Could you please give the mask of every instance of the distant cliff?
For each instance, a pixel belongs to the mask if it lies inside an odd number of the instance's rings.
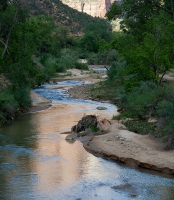
[[[113,0],[61,0],[63,3],[81,12],[87,13],[88,14],[94,17],[98,17],[103,18],[113,2],[115,1]]]
[[[83,31],[84,27],[90,23],[101,22],[108,24],[108,26],[110,26],[107,22],[106,20],[96,17],[91,17],[95,15],[98,16],[97,11],[99,14],[99,10],[101,14],[100,16],[104,16],[105,11],[106,9],[105,7],[106,3],[102,4],[101,2],[100,5],[104,7],[100,8],[98,1],[105,1],[103,0],[99,0],[95,2],[95,0],[67,0],[68,1],[73,1],[73,4],[75,8],[74,10],[72,6],[68,6],[61,2],[66,0],[18,0],[21,4],[22,6],[27,8],[32,15],[39,15],[41,14],[49,16],[53,16],[54,20],[56,23],[60,23],[64,26],[68,28],[72,34],[79,35],[83,34]],[[96,6],[92,4],[88,4],[88,6],[85,2],[84,5],[85,12],[81,12],[80,7],[79,8],[79,12],[76,5],[75,7],[75,1],[77,1],[81,3],[78,5],[83,7],[83,2],[92,1]],[[85,13],[86,12],[87,5],[89,11],[91,8],[91,16]],[[94,14],[92,10],[96,10]],[[103,13],[101,12],[102,10],[103,8]],[[97,7],[98,4],[98,9]]]

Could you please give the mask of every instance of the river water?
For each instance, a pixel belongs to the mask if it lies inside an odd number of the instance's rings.
[[[0,200],[26,200],[30,199],[39,200],[45,199],[52,200],[128,200],[132,199],[143,200],[174,200],[174,180],[172,176],[167,177],[149,172],[134,169],[96,157],[85,151],[81,143],[78,141],[70,143],[65,140],[66,135],[60,134],[62,132],[69,131],[72,125],[76,124],[79,119],[84,115],[89,114],[95,114],[107,118],[111,118],[116,112],[116,107],[110,104],[81,100],[72,100],[67,95],[62,93],[60,89],[56,89],[55,85],[44,85],[43,88],[36,89],[35,91],[52,100],[54,105],[47,110],[18,117],[16,120],[0,129]],[[106,106],[107,110],[97,111],[96,106]],[[79,84],[79,82],[62,82],[61,85]]]

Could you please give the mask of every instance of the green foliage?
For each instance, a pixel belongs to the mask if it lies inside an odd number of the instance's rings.
[[[48,81],[56,72],[57,71],[63,71],[61,70],[60,70],[58,64],[58,60],[54,58],[50,55],[43,55],[41,58],[40,63],[41,61],[41,63],[44,67],[44,69],[42,71],[44,79],[43,81],[46,81],[44,80]]]
[[[14,120],[13,119],[19,111],[26,111],[31,104],[30,93],[30,89],[25,87],[15,87],[11,86],[1,91],[0,96],[0,124],[8,122],[12,120]]]
[[[75,62],[75,68],[81,70],[89,70],[88,65],[85,63],[83,63]]]
[[[111,99],[116,102],[122,113],[115,118],[122,119],[131,118],[131,120],[125,120],[126,125],[132,131],[144,134],[153,133],[157,137],[163,138],[170,148],[174,148],[174,125],[173,121],[174,117],[174,100],[174,88],[173,84],[162,84],[162,80],[163,76],[166,72],[174,67],[173,35],[174,31],[174,8],[171,1],[164,1],[162,5],[160,1],[135,1],[123,0],[121,4],[115,1],[110,10],[106,15],[109,20],[119,18],[124,19],[121,23],[122,32],[113,34],[113,38],[112,41],[108,41],[100,40],[99,45],[99,54],[92,54],[89,60],[94,63],[99,63],[103,59],[98,56],[101,55],[105,55],[105,52],[114,49],[117,51],[116,55],[107,74],[108,74],[108,80],[102,83],[94,92],[95,96],[104,99]],[[157,122],[149,123],[152,119]]]
[[[23,111],[27,109],[31,104],[29,94],[30,88],[36,85],[39,85],[53,76],[57,72],[65,72],[66,69],[75,67],[79,69],[87,69],[86,65],[77,62],[79,56],[77,51],[68,51],[66,49],[76,45],[76,41],[73,36],[69,36],[69,29],[59,23],[55,25],[55,18],[42,15],[34,16],[29,16],[27,11],[20,7],[22,6],[16,1],[9,4],[4,9],[0,11],[0,22],[1,26],[0,33],[0,73],[3,73],[9,80],[11,85],[10,92],[1,87],[1,97],[2,101],[1,108],[1,118],[0,123],[10,120],[15,115],[18,110]],[[94,20],[95,21],[104,21],[102,20]],[[69,7],[65,6],[66,10]],[[49,6],[53,4],[48,3]]]
[[[143,82],[140,87],[134,88],[134,90],[125,96],[120,97],[119,107],[123,108],[127,111],[118,116],[121,118],[131,118],[142,121],[143,123],[148,121],[151,118],[156,118],[159,122],[155,129],[155,136],[165,138],[165,140],[168,144],[169,145],[174,142],[173,132],[174,128],[173,120],[174,118],[174,99],[174,85],[172,84],[163,86],[158,86],[151,82]],[[139,130],[138,126],[142,127],[141,126],[141,123],[138,125],[133,122],[129,121],[131,122],[127,122],[126,126],[128,126],[132,131],[136,129],[136,125]]]
[[[30,90],[30,88],[22,87],[14,87],[12,92],[14,97],[15,101],[18,102],[18,106],[19,106],[21,110],[27,110],[31,105]]]
[[[100,41],[107,42],[111,41],[112,37],[111,30],[108,29],[108,25],[100,22],[96,23],[90,24],[84,29],[84,34],[81,38],[79,42],[79,44],[82,49],[82,51],[89,52],[93,52],[97,53],[99,51],[100,45]]]
[[[158,78],[160,74],[165,74],[168,70],[173,68],[174,59],[173,46],[174,20],[173,15],[171,11],[174,9],[172,4],[166,1],[162,5],[160,1],[144,1],[140,2],[133,0],[131,1],[125,0],[120,4],[115,2],[112,6],[110,11],[106,15],[108,15],[108,19],[119,18],[119,17],[123,18],[122,25],[122,33],[115,34],[110,46],[117,49],[120,55],[124,57],[127,62],[127,66],[124,70],[126,78],[125,84],[125,89],[128,93],[135,87],[139,85],[141,81],[151,81],[155,82],[157,81],[161,82],[162,79]]]
[[[111,65],[112,63],[113,62],[118,60],[119,59],[118,54],[118,52],[114,49],[108,49],[110,50],[101,51],[103,52],[93,53],[89,54],[88,61],[89,64],[93,64],[97,65],[95,64],[102,65]]]
[[[112,62],[112,63],[111,67],[107,73],[109,80],[109,81],[113,81],[115,79],[119,80],[121,84],[123,84],[124,78],[124,69],[126,65],[126,60],[125,62],[124,58],[120,58],[118,55],[117,59],[114,59],[117,61]]]
[[[94,126],[90,126],[91,131],[94,132],[96,132],[100,129],[98,127]]]
[[[149,123],[142,121],[126,120],[128,121],[123,122],[123,123],[130,131],[141,134],[154,134],[155,130],[155,124],[153,123]]]
[[[114,21],[117,17],[117,16],[121,15],[122,12],[121,7],[118,2],[114,2],[111,6],[110,10],[106,13],[105,17],[110,21],[114,19]]]
[[[10,89],[9,89],[2,91],[0,94],[0,124],[3,123],[7,122],[13,119],[15,115],[16,111],[18,107],[19,106],[17,101],[15,99]]]

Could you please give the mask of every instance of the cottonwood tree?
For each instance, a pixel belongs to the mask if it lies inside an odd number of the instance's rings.
[[[124,70],[125,72],[127,89],[133,89],[133,87],[138,85],[141,81],[145,81],[149,80],[161,83],[164,76],[166,72],[174,67],[174,54],[173,50],[174,42],[173,38],[174,38],[173,4],[173,0],[168,1],[152,0],[145,0],[141,1],[131,0],[123,0],[122,4],[114,3],[113,8],[106,15],[109,20],[114,19],[118,17],[122,17],[122,36],[121,36],[117,46],[119,51],[125,58],[127,62],[127,66]],[[160,77],[161,73],[163,75]]]

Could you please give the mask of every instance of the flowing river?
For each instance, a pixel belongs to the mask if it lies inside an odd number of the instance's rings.
[[[18,117],[16,120],[0,129],[0,200],[26,200],[30,199],[37,200],[126,200],[134,199],[141,200],[174,200],[174,180],[172,176],[162,175],[143,170],[138,170],[131,168],[96,157],[85,151],[81,142],[77,141],[71,144],[65,140],[66,135],[60,134],[62,132],[69,131],[84,114],[95,114],[106,118],[110,118],[117,112],[115,106],[110,104],[91,101],[79,100],[70,99],[67,94],[63,94],[61,89],[56,89],[56,85],[45,85],[35,90],[36,92],[53,101],[53,106],[47,110]],[[82,84],[77,81],[65,81],[58,84],[64,86],[75,84]],[[108,110],[97,110],[96,106],[105,106]]]

